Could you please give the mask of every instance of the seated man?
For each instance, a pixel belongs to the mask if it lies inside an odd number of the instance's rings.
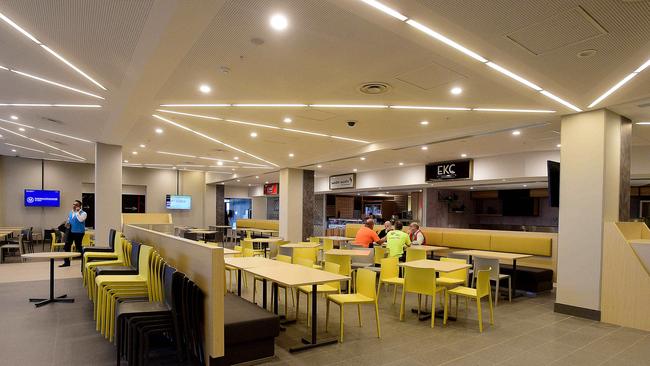
[[[359,229],[356,235],[354,243],[355,244],[368,248],[372,248],[374,243],[379,244],[383,243],[386,239],[380,239],[376,232],[373,230],[374,224],[374,220],[369,218],[366,221],[365,225]]]
[[[400,257],[400,261],[404,261],[405,257],[404,252],[405,247],[411,246],[411,241],[408,234],[402,231],[403,225],[399,220],[395,225],[395,230],[392,230],[387,234],[386,239],[387,244],[386,245],[389,251],[389,257]]]
[[[385,221],[384,225],[384,229],[381,230],[378,235],[379,238],[382,239],[386,236],[389,231],[393,230],[392,224],[391,221]]]
[[[424,235],[421,231],[418,223],[413,221],[410,225],[410,231],[409,236],[412,244],[415,245],[425,245],[426,243],[426,239]]]

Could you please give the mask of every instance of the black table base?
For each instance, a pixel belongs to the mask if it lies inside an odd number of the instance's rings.
[[[45,298],[30,298],[29,301],[31,302],[35,302],[35,306],[40,307],[52,303],[60,302],[65,303],[73,303],[75,298],[67,298],[66,294],[58,296],[59,297],[54,297],[54,259],[50,257],[50,279],[49,298],[43,299]]]

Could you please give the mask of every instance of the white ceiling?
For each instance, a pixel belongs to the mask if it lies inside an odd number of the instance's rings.
[[[50,153],[73,157],[60,149],[93,162],[94,145],[41,131],[45,129],[90,140],[122,145],[124,157],[131,164],[159,164],[220,172],[230,185],[276,180],[279,167],[315,168],[320,175],[369,170],[455,158],[464,152],[470,157],[555,149],[559,141],[559,120],[572,110],[357,0],[146,1],[70,0],[46,3],[36,0],[1,0],[0,11],[107,88],[106,92],[0,20],[0,66],[22,71],[104,97],[98,99],[0,69],[0,103],[101,104],[99,109],[52,107],[0,107],[0,119],[36,127],[20,133],[17,126],[0,121],[0,127],[51,145],[47,146],[0,129],[0,154],[59,159]],[[650,57],[650,2],[627,2],[619,0],[511,0],[486,3],[479,0],[456,2],[440,0],[387,0],[383,2],[585,110],[588,104]],[[556,113],[533,113],[297,107],[159,107],[163,104],[195,104],[200,103],[263,103],[417,105],[477,108],[544,109]],[[634,120],[650,120],[650,71],[646,71],[597,106],[610,108]],[[366,82],[386,82],[391,89],[383,95],[365,95],[358,88]],[[269,26],[270,15],[283,12],[289,20],[289,29],[278,33]],[[157,111],[157,109],[256,123],[281,128],[275,129]],[[650,145],[650,127],[634,126],[634,145]],[[281,127],[368,141],[363,143],[285,131]],[[153,113],[205,135],[204,137],[152,117]],[[207,96],[197,90],[201,83],[213,87]],[[582,58],[577,53],[595,48],[594,56]],[[448,91],[456,85],[465,91],[456,97]],[[200,157],[229,160],[221,166]],[[46,153],[20,149],[5,143],[41,150]],[[521,129],[521,137],[511,136],[512,129]],[[158,151],[194,156],[161,155]],[[348,120],[358,121],[353,129],[347,126]],[[262,164],[269,168],[237,163],[242,162]],[[155,134],[154,128],[164,128],[164,134]]]

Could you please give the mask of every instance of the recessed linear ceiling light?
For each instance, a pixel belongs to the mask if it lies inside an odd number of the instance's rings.
[[[311,104],[308,106],[316,108],[355,108],[376,109],[381,109],[388,108],[388,106],[386,105],[374,105],[346,104]]]
[[[165,118],[155,114],[154,113],[153,117],[172,125],[214,142],[222,145],[259,160],[276,167],[280,167],[277,164],[270,162],[255,155],[247,152],[232,145],[226,143],[202,133],[189,128],[178,123]]]
[[[0,118],[0,121],[10,124],[18,126],[27,128],[34,129],[34,127],[27,125],[11,121],[3,119]]]
[[[38,130],[44,132],[60,136],[76,140],[88,143],[93,143],[93,141],[88,140],[72,136],[56,132],[39,128]]]
[[[196,158],[196,156],[187,154],[175,153],[163,151],[156,151],[156,153],[161,154],[175,156],[192,158]]]
[[[72,156],[78,159],[85,161],[86,159],[80,156],[74,154],[67,151],[51,145],[43,142],[39,140],[31,138],[16,132],[0,127],[0,130],[2,130],[9,133],[26,139],[44,146],[46,146],[54,150],[62,152]]]
[[[18,116],[12,115],[9,117],[13,120],[17,120],[20,118],[16,117]]]
[[[462,94],[463,90],[463,89],[459,87],[455,87],[450,90],[450,93],[454,95],[458,95]]]
[[[36,80],[52,85],[86,95],[96,98],[101,99],[106,99],[98,95],[94,94],[63,84],[56,82],[40,77],[27,73],[13,69],[9,69],[7,70],[19,75]]]
[[[471,109],[474,111],[491,112],[504,112],[525,113],[555,113],[556,111],[551,110],[547,110],[525,109],[513,109],[493,108],[475,108]]]
[[[325,134],[314,132],[302,130],[287,128],[282,128],[270,125],[263,124],[229,119],[224,119],[216,117],[204,115],[187,113],[172,111],[161,109],[157,109],[158,113],[159,112],[174,114],[207,119],[223,121],[265,128],[274,129],[278,129],[290,132],[306,134],[315,136],[326,137],[363,143],[369,143],[367,141],[344,137],[332,136]]]
[[[16,152],[18,151],[15,149],[10,150],[15,153]]]
[[[4,15],[5,14],[0,13],[0,19],[4,21],[17,30],[32,41],[41,47],[81,75],[99,87],[103,90],[107,90],[106,88],[85,73],[67,60],[48,47],[27,31],[14,22],[9,18]]]
[[[306,107],[309,105],[305,104],[232,104],[233,107]]]
[[[21,127],[20,126],[19,131],[24,132],[26,131],[25,128]]]
[[[21,146],[22,145],[17,145],[9,143],[5,143],[6,145],[22,149],[32,151],[41,153],[45,153],[44,151],[27,147]]]
[[[643,122],[636,122],[637,125],[650,125],[650,121],[645,122],[645,121]]]
[[[635,77],[640,73],[650,66],[650,58],[645,63],[640,66],[633,72],[629,74],[608,90],[591,103],[588,107],[591,108],[599,103],[620,88],[629,81]]]
[[[471,111],[471,108],[461,107],[448,107],[426,106],[412,106],[396,105],[392,105],[388,108],[395,109],[399,109],[426,110],[433,110],[456,111]]]
[[[578,112],[583,111],[570,103],[548,92],[544,93],[545,92],[542,88],[518,75],[496,64],[491,62],[487,59],[473,51],[461,45],[441,34],[414,20],[409,18],[390,8],[376,1],[368,0],[360,0],[373,7],[402,21],[435,39],[453,48],[478,61],[485,64],[494,69],[527,86],[532,88],[546,96]]]
[[[101,105],[87,104],[59,104],[37,103],[0,103],[0,106],[5,107],[5,106],[10,107],[52,107],[73,108],[101,108]]]

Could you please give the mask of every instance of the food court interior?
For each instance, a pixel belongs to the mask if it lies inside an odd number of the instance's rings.
[[[642,0],[504,0],[500,1],[388,0],[62,0],[1,0],[0,15],[0,327],[6,334],[0,345],[0,365],[523,365],[650,365],[650,108],[650,2]]]

